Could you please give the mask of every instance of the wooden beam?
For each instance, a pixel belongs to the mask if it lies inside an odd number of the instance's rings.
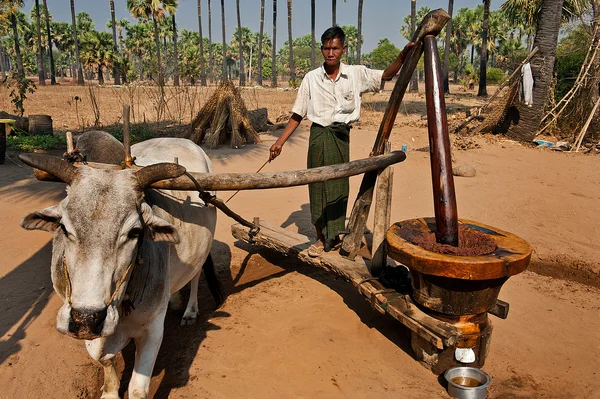
[[[210,173],[188,172],[199,184],[202,189],[208,191],[231,190],[249,190],[275,188],[289,187],[302,185],[356,175],[371,171],[375,171],[405,160],[406,156],[402,151],[394,151],[389,154],[353,161],[346,163],[303,170],[284,172],[238,173]],[[151,184],[150,188],[177,190],[197,190],[195,185],[187,176],[182,176],[176,179],[164,180]],[[113,165],[93,163],[88,163],[88,166],[116,170],[123,168],[119,165]],[[38,180],[51,181],[56,181],[55,177],[45,172],[40,173],[36,170],[36,176]],[[27,157],[19,157],[23,162],[28,163]],[[82,166],[82,163],[75,163],[76,166]],[[130,169],[140,168],[135,166]]]
[[[379,276],[387,262],[387,253],[385,237],[387,231],[390,225],[392,192],[393,184],[393,168],[388,167],[381,171],[377,180],[373,235],[372,246],[372,256],[370,272],[374,276]],[[391,150],[391,143],[386,142],[386,153]]]
[[[327,252],[316,258],[308,257],[307,250],[312,241],[307,237],[290,231],[264,221],[255,219],[255,223],[259,222],[260,232],[256,235],[249,238],[249,228],[236,224],[231,227],[232,235],[236,238],[249,243],[272,249],[281,253],[298,258],[306,264],[324,269],[331,273],[342,277],[351,282],[357,289],[371,304],[373,308],[383,314],[388,314],[437,348],[442,349],[455,345],[461,337],[461,333],[457,328],[450,324],[434,318],[421,311],[412,301],[409,295],[400,294],[394,290],[384,287],[378,280],[373,278],[369,272],[370,260],[361,258],[354,261],[342,258],[336,251]]]

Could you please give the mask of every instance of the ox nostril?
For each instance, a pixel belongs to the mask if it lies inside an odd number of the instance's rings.
[[[71,310],[71,320],[68,327],[70,333],[74,333],[86,331],[96,334],[100,334],[102,330],[104,321],[105,321],[107,314],[107,307],[97,312],[81,311],[74,309]]]

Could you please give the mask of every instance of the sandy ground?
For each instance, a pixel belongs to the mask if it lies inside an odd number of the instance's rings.
[[[166,334],[154,372],[151,393],[157,398],[322,398],[398,398],[443,398],[448,396],[437,378],[413,359],[406,329],[393,319],[378,315],[347,282],[268,251],[236,242],[230,234],[231,220],[220,214],[212,253],[229,297],[217,310],[202,282],[200,318],[195,326],[179,327],[180,313],[170,312],[166,321]],[[530,270],[507,281],[499,297],[512,305],[507,320],[493,318],[494,332],[491,350],[484,369],[493,377],[489,398],[600,398],[600,323],[599,274],[600,234],[596,214],[600,192],[599,157],[526,148],[509,141],[477,137],[479,148],[452,153],[457,164],[467,163],[478,170],[475,178],[455,178],[460,217],[479,221],[518,234],[530,242],[536,252]],[[65,193],[63,184],[35,182],[28,167],[8,161],[0,167],[1,240],[0,287],[0,398],[97,398],[102,384],[102,371],[88,356],[82,343],[59,334],[55,329],[55,317],[60,304],[52,289],[49,270],[51,247],[49,233],[24,231],[17,225],[26,213],[57,203]],[[418,151],[427,145],[426,130],[421,122],[392,132],[393,148],[408,145],[408,159],[395,167],[392,221],[433,214],[428,152]],[[250,220],[254,216],[312,237],[306,187],[283,189],[241,192],[230,203],[232,209]],[[263,135],[264,143],[237,150],[222,148],[208,151],[217,172],[245,172],[257,170],[265,161],[275,135]],[[282,156],[263,170],[268,171],[304,169],[308,134],[306,122],[283,149]],[[352,131],[351,158],[367,157],[377,131],[374,126],[359,126]],[[134,350],[129,346],[118,360],[125,384],[131,373]],[[351,178],[351,199],[355,197],[360,179]],[[228,198],[231,192],[222,192],[219,197]]]

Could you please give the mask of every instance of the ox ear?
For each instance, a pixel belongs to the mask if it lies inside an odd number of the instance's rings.
[[[39,211],[33,212],[26,216],[24,218],[21,222],[21,227],[28,230],[42,230],[54,233],[60,226],[61,215],[58,209],[58,205],[52,206]]]
[[[171,224],[154,214],[151,207],[146,203],[142,203],[141,212],[144,223],[147,228],[151,240],[157,242],[162,242],[179,243],[180,239],[177,229]]]

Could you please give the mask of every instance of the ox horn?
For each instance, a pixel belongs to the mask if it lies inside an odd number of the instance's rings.
[[[150,165],[136,171],[135,175],[138,181],[139,188],[142,189],[158,181],[168,179],[173,179],[183,175],[186,171],[185,167],[172,163],[160,163],[158,164]]]
[[[25,153],[18,156],[21,161],[34,168],[34,172],[36,176],[40,175],[39,170],[48,173],[53,176],[70,185],[78,173],[77,167],[68,162],[56,157],[45,154],[39,154]]]

